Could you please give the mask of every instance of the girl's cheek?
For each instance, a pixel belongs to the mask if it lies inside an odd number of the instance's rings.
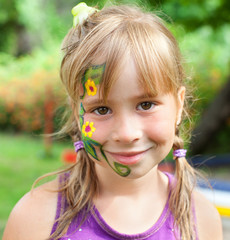
[[[92,114],[85,114],[84,117],[84,124],[86,124],[86,122],[93,123],[93,128],[94,126],[95,130],[92,134],[91,139],[92,139],[102,144],[107,140],[108,140],[109,133],[111,130],[109,121],[102,121],[97,119],[90,116]]]
[[[164,143],[164,142],[169,140],[169,138],[173,138],[175,134],[175,126],[174,122],[171,122],[173,121],[166,118],[166,119],[159,118],[161,119],[156,119],[149,121],[144,122],[143,126],[145,126],[145,132],[148,136],[151,139],[159,143]]]

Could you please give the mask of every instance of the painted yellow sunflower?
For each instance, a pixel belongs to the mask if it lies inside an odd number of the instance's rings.
[[[96,128],[94,127],[93,126],[94,123],[92,122],[88,123],[90,122],[88,120],[82,127],[82,132],[85,136],[85,138],[88,134],[89,137],[92,137],[93,132],[95,132]]]
[[[93,81],[89,79],[88,79],[86,83],[85,84],[86,89],[89,96],[91,95],[94,96],[97,92],[97,87],[95,85],[94,81]]]

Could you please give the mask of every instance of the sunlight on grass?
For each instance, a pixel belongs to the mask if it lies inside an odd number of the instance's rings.
[[[64,149],[72,148],[72,144],[71,141],[63,143],[57,142],[54,143],[52,149],[52,157],[45,157],[43,142],[42,138],[38,136],[12,135],[0,133],[0,203],[0,239],[1,239],[4,227],[10,212],[16,203],[25,193],[29,191],[34,181],[40,176],[48,172],[54,171],[62,167],[61,154]]]

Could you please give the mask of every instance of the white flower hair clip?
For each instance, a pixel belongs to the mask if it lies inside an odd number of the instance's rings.
[[[88,7],[86,3],[82,2],[73,7],[71,12],[74,18],[73,19],[73,27],[75,27],[79,24],[81,25],[88,17],[94,13],[100,11],[97,9],[92,7]]]

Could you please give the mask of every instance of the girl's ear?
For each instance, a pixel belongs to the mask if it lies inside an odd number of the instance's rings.
[[[184,103],[185,97],[185,93],[186,89],[183,85],[178,91],[177,96],[178,107],[177,114],[177,120],[176,124],[178,125],[180,124],[183,110]]]

